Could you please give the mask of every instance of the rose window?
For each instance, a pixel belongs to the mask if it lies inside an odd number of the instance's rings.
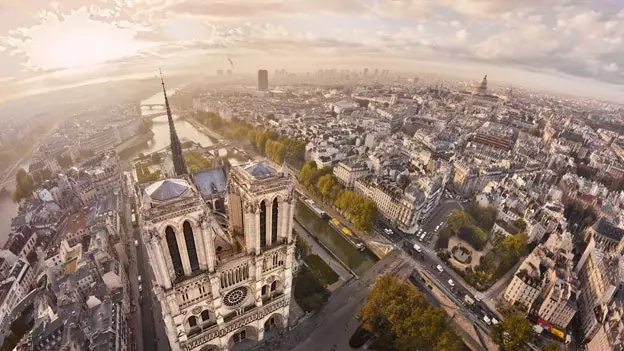
[[[229,307],[234,307],[242,303],[246,298],[248,294],[248,288],[244,287],[239,287],[235,289],[234,289],[226,294],[224,298],[224,304]]]

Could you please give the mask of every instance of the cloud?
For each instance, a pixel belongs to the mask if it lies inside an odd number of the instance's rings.
[[[184,68],[226,64],[225,55],[236,55],[241,67],[253,67],[263,62],[271,63],[283,59],[300,65],[316,63],[382,61],[392,58],[404,62],[406,68],[413,59],[452,62],[455,67],[481,64],[496,67],[502,66],[557,75],[592,78],[597,81],[624,84],[624,5],[602,0],[317,0],[69,0],[58,1],[31,0],[9,2],[15,6],[0,8],[0,77],[17,77],[12,82],[48,74],[48,69],[64,69],[67,75],[84,74],[83,66],[101,74],[127,74],[150,71],[159,65]]]

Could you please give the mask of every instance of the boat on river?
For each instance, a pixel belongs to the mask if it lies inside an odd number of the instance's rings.
[[[326,212],[321,209],[314,201],[310,199],[306,199],[305,197],[300,197],[301,202],[302,202],[318,216],[322,219],[325,219],[329,217]]]

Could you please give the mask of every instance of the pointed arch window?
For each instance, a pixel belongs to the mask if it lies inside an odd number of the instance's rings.
[[[167,226],[165,232],[166,239],[172,263],[176,278],[184,275],[184,273],[180,254],[179,249],[177,242],[175,233],[172,227]]]
[[[260,203],[260,246],[262,247],[266,246],[266,211],[266,204],[264,200]]]
[[[210,315],[209,316],[209,312],[208,310],[204,310],[201,314],[202,323],[203,322],[209,321]]]
[[[271,239],[272,244],[274,244],[277,242],[278,226],[278,210],[279,206],[277,197],[273,200],[272,209],[272,228]]]
[[[183,224],[183,231],[191,269],[192,272],[199,270],[199,265],[197,253],[195,243],[193,232],[191,225],[187,220]]]

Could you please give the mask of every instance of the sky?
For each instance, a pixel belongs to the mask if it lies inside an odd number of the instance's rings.
[[[251,72],[261,68],[273,69],[284,68],[289,71],[315,71],[321,68],[387,68],[393,71],[428,71],[474,77],[475,81],[487,73],[490,82],[531,86],[554,91],[624,102],[624,0],[56,0],[0,0],[0,101],[51,89],[107,79],[117,80],[129,77],[154,76],[160,66],[166,72],[212,74],[218,69],[232,68],[237,72]],[[228,58],[235,64],[231,68]]]

